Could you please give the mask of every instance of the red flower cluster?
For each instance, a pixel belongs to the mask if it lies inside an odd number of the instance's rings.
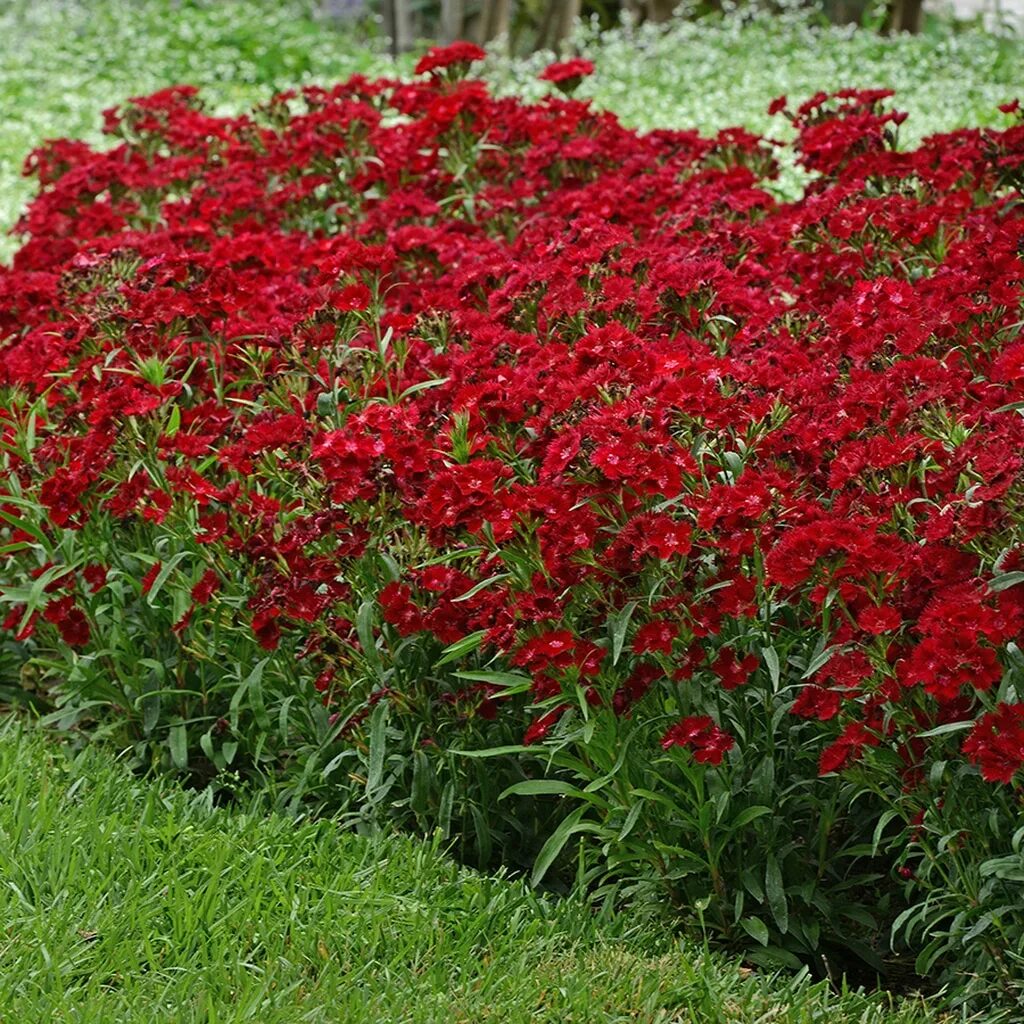
[[[423,74],[446,70],[450,68],[465,69],[472,63],[486,58],[486,52],[478,46],[468,42],[459,41],[446,46],[432,48],[419,60],[414,69],[416,74]]]
[[[672,726],[665,734],[661,742],[663,748],[668,749],[673,746],[679,746],[691,749],[695,762],[716,765],[720,764],[724,756],[734,745],[734,740],[715,725],[709,716],[691,716],[683,719]]]
[[[564,83],[577,83],[583,78],[592,75],[596,67],[592,62],[583,58],[574,58],[567,61],[553,63],[547,66],[543,72],[538,76],[541,81],[546,81],[558,85]]]
[[[1024,763],[1024,704],[1012,704],[1000,703],[995,711],[983,715],[975,724],[963,746],[964,752],[969,760],[979,765],[983,776],[987,781],[1009,783]]]
[[[435,74],[484,56],[466,43],[428,53],[414,83],[363,80],[283,96],[248,117],[209,117],[190,89],[168,90],[109,113],[110,150],[56,141],[29,158],[41,190],[19,225],[26,243],[0,278],[0,416],[18,492],[36,502],[46,537],[79,530],[89,563],[53,571],[37,605],[66,643],[88,649],[108,583],[106,536],[149,537],[140,579],[121,567],[149,608],[171,601],[184,659],[233,622],[330,700],[382,701],[376,663],[417,639],[437,655],[445,647],[527,674],[513,699],[454,673],[422,674],[435,706],[515,713],[538,741],[576,704],[637,719],[656,692],[689,714],[664,737],[716,765],[733,743],[706,714],[720,700],[759,703],[761,684],[784,694],[776,637],[809,666],[791,711],[824,724],[826,772],[893,738],[894,708],[922,732],[943,721],[979,719],[965,750],[989,778],[1010,779],[1024,761],[1012,708],[988,713],[988,693],[1012,667],[1007,646],[1024,632],[1024,416],[1024,259],[1024,127],[959,131],[899,152],[883,92],[817,95],[794,114],[799,156],[814,176],[802,199],[780,204],[764,186],[776,169],[770,144],[736,128],[707,139],[687,130],[636,134],[584,103],[552,97],[532,106]],[[3,558],[8,582],[40,570],[33,532],[13,525]],[[33,608],[15,607],[4,626],[25,637],[37,623]],[[544,74],[555,82],[591,72],[588,61],[568,61]],[[2,507],[12,524],[25,517],[22,498]]]

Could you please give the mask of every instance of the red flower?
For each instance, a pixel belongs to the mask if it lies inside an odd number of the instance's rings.
[[[839,738],[822,751],[819,760],[819,773],[823,775],[838,771],[859,756],[865,746],[878,746],[879,740],[867,730],[863,723],[853,722],[846,725]]]
[[[647,552],[654,552],[660,559],[668,559],[678,555],[687,555],[692,548],[692,529],[688,524],[665,515],[651,516],[645,525],[641,549]]]
[[[463,71],[470,63],[486,59],[486,52],[478,46],[468,42],[458,41],[447,46],[431,48],[419,61],[414,70],[415,74],[431,73],[452,68]]]
[[[368,308],[372,298],[369,288],[362,284],[351,284],[332,294],[332,304],[335,309],[342,312],[364,310]]]
[[[200,605],[204,605],[208,603],[220,585],[220,580],[218,575],[213,569],[207,569],[203,574],[199,581],[194,585],[191,591],[191,595],[196,604]]]
[[[82,574],[92,593],[98,593],[106,584],[108,572],[107,568],[98,564],[90,564],[83,568]]]
[[[59,599],[51,601],[47,604],[43,612],[44,620],[57,626],[63,640],[71,646],[84,647],[90,640],[90,630],[88,622],[84,614],[74,603],[74,599],[70,595]]]
[[[679,630],[678,625],[667,620],[657,620],[646,624],[638,629],[633,641],[633,651],[637,654],[656,652],[671,654],[674,639],[678,636]]]
[[[985,714],[977,721],[963,744],[963,752],[971,762],[979,765],[984,779],[990,782],[1010,783],[1019,769],[1024,765],[1024,703],[1011,704],[1000,703],[994,711]]]
[[[560,705],[554,709],[541,715],[529,726],[524,735],[523,740],[524,745],[530,745],[543,739],[560,719],[569,705]]]
[[[591,61],[581,58],[574,58],[563,62],[556,62],[548,65],[540,75],[538,79],[556,84],[568,83],[575,84],[583,78],[593,74],[595,67]]]
[[[662,748],[667,749],[673,746],[679,746],[692,750],[695,762],[720,765],[724,756],[734,745],[734,738],[722,731],[709,716],[692,716],[681,719],[667,730],[661,741]]]
[[[758,659],[756,655],[748,655],[739,660],[731,649],[726,648],[722,650],[713,664],[712,668],[724,689],[733,690],[746,683],[750,675],[756,668],[758,664]]]
[[[893,607],[869,605],[857,617],[857,624],[861,629],[874,635],[878,635],[898,629],[901,622],[901,616]]]
[[[802,688],[791,708],[791,713],[800,717],[822,721],[828,721],[837,715],[841,707],[842,695],[840,691],[825,688],[814,684],[810,684]]]
[[[162,568],[162,562],[157,560],[144,575],[141,581],[141,593],[144,595],[150,592]]]

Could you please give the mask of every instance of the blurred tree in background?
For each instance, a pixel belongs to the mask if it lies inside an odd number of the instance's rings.
[[[483,44],[502,38],[513,52],[540,49],[560,50],[571,35],[573,26],[579,18],[596,19],[606,29],[627,17],[637,24],[645,22],[666,23],[676,17],[699,17],[722,9],[721,0],[691,0],[681,6],[679,0],[322,0],[325,11],[336,16],[378,16],[396,52],[411,48],[416,40],[429,39],[447,43],[461,38]],[[922,0],[807,0],[808,14],[836,23],[870,23],[885,31],[919,31],[922,19]],[[765,5],[771,8],[773,0],[765,0]]]
[[[635,23],[666,23],[674,18],[702,16],[722,9],[722,0],[692,0],[680,6],[680,0],[323,0],[324,9],[335,15],[372,14],[382,19],[384,31],[398,52],[411,48],[416,40],[427,39],[450,42],[460,38],[484,44],[501,38],[513,52],[535,49],[560,50],[569,38],[578,18],[597,19],[603,28],[611,27],[627,17]],[[883,31],[919,31],[922,17],[922,0],[807,0],[807,14],[837,23],[872,23]],[[772,8],[773,0],[764,0],[764,5]]]

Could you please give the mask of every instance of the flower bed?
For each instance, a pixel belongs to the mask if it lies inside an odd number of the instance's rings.
[[[0,374],[9,485],[3,508],[7,647],[62,725],[112,733],[139,755],[226,785],[234,773],[277,778],[283,803],[344,806],[356,820],[449,828],[480,861],[531,859],[535,878],[569,869],[610,903],[652,887],[761,960],[832,964],[854,955],[880,970],[889,926],[923,972],[964,960],[1011,991],[1021,935],[1019,801],[1024,742],[1019,640],[1024,624],[1024,340],[1021,336],[1024,126],[1009,105],[1006,130],[959,130],[902,153],[885,91],[819,94],[790,113],[800,162],[815,176],[797,203],[772,198],[773,144],[743,131],[635,133],[573,99],[496,100],[465,74],[476,54],[463,45],[428,55],[416,83],[360,80],[283,95],[245,118],[207,117],[190,87],[166,90],[107,114],[111,150],[60,140],[31,156],[41,191],[20,224],[27,240],[0,279]],[[591,69],[580,60],[547,76],[569,91]]]

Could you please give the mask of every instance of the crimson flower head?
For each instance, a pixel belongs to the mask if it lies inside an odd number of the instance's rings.
[[[540,75],[538,80],[550,82],[565,93],[570,94],[577,88],[584,78],[592,74],[595,68],[592,62],[583,58],[575,58],[567,61],[551,63]]]
[[[691,750],[695,762],[716,765],[721,764],[724,756],[734,745],[734,738],[718,727],[709,716],[690,716],[682,719],[668,729],[661,740],[661,746],[666,750],[674,746],[680,746]]]
[[[998,109],[1003,113],[1010,114],[1019,112],[1021,109],[1021,104],[1019,99],[1014,99],[1013,101],[1003,104],[999,104]]]
[[[786,95],[782,95],[772,100],[768,108],[767,113],[772,116],[785,110],[787,106],[788,102]]]
[[[141,579],[141,591],[144,595],[149,593],[156,581],[156,579],[162,568],[162,561],[156,561]]]
[[[1024,703],[1009,704],[1004,702],[999,704],[994,711],[986,713],[977,720],[963,744],[963,751],[969,760],[980,767],[982,776],[987,782],[1010,784],[1016,774],[1024,764]]]
[[[595,68],[594,63],[581,57],[562,62],[555,62],[547,66],[538,78],[542,81],[547,81],[557,84],[571,79],[587,77],[593,73]]]
[[[557,724],[569,705],[560,705],[543,714],[534,720],[525,732],[523,739],[523,745],[531,745],[544,739],[553,726]]]
[[[485,50],[472,43],[459,41],[446,46],[432,48],[421,58],[414,69],[416,74],[423,74],[446,70],[452,68],[464,72],[472,62],[482,60],[486,57]]]

